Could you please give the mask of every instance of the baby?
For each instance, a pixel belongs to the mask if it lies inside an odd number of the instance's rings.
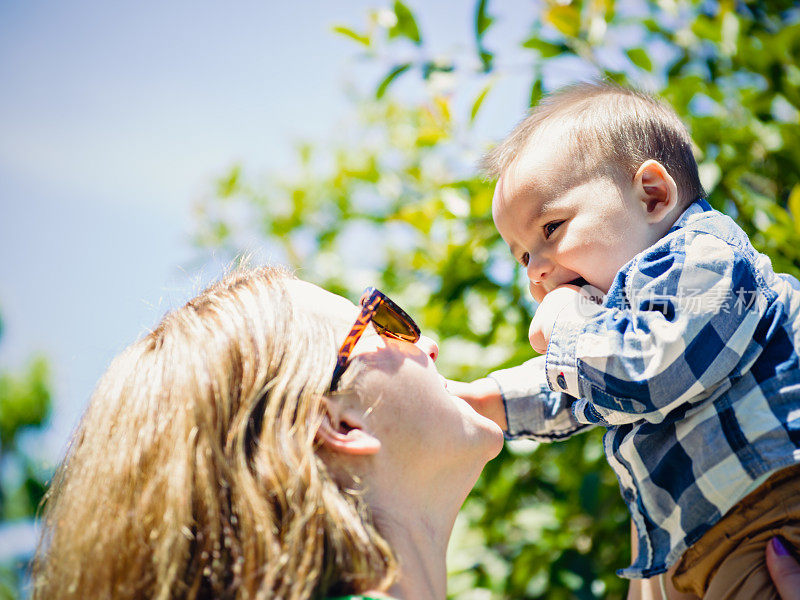
[[[672,569],[676,589],[706,597],[776,598],[764,561],[765,544],[776,534],[800,545],[800,281],[772,270],[769,258],[755,251],[741,227],[706,203],[688,132],[673,110],[647,95],[601,82],[571,86],[548,97],[486,158],[487,171],[497,179],[492,211],[498,231],[526,272],[532,296],[539,304],[530,328],[530,343],[543,356],[469,384],[451,383],[451,390],[503,426],[508,438],[527,437],[545,441],[560,440],[595,424],[605,426],[604,448],[636,527],[634,562],[619,573],[628,578],[652,578]]]

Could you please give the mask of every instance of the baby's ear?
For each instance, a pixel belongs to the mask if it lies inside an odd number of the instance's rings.
[[[639,168],[633,178],[633,184],[634,190],[642,204],[648,222],[652,224],[661,222],[678,204],[678,192],[676,183],[664,166],[657,161],[651,159],[644,162]]]

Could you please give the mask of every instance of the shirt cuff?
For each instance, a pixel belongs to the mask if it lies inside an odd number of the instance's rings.
[[[577,360],[577,345],[579,337],[588,321],[600,310],[599,305],[596,309],[585,303],[581,303],[579,309],[571,307],[566,307],[559,313],[554,325],[549,339],[546,356],[546,377],[550,388],[555,392],[564,392],[576,398],[581,398]]]
[[[543,427],[541,410],[534,410],[541,393],[549,391],[545,373],[545,356],[538,356],[518,366],[492,372],[487,376],[496,382],[500,390],[508,427],[504,434],[507,439],[513,439],[527,435],[532,431],[539,430]]]
[[[589,425],[578,423],[573,417],[571,408],[574,398],[565,394],[551,392],[546,381],[544,356],[539,356],[519,366],[494,372],[489,375],[499,386],[509,428],[504,433],[506,439],[526,438],[544,442],[551,442],[563,440],[586,428]]]

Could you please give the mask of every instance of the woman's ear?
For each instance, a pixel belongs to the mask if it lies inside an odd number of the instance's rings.
[[[651,159],[643,162],[634,176],[633,183],[634,189],[642,204],[648,222],[654,224],[662,221],[678,204],[678,192],[676,183],[664,166],[657,161]]]
[[[327,408],[322,423],[317,432],[316,437],[328,451],[356,456],[374,455],[381,449],[381,441],[366,428],[363,410],[355,407],[343,406],[344,403],[334,402],[327,400]]]

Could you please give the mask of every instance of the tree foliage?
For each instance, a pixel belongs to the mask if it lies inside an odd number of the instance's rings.
[[[33,518],[45,491],[46,481],[49,475],[25,449],[19,442],[24,432],[42,431],[47,422],[51,408],[51,398],[49,388],[49,371],[47,361],[38,355],[18,374],[0,370],[0,526]],[[24,560],[0,565],[0,598],[13,598],[18,595],[22,572],[25,567]],[[2,337],[2,325],[0,321],[0,337]]]
[[[261,179],[234,165],[197,208],[199,245],[236,254],[257,238],[273,259],[295,267],[300,276],[356,300],[363,286],[373,283],[396,297],[441,344],[440,370],[452,378],[476,378],[495,368],[517,364],[532,355],[526,337],[532,309],[522,277],[493,227],[490,212],[492,186],[475,172],[474,160],[489,140],[481,139],[473,126],[498,76],[523,77],[529,82],[531,106],[550,90],[562,64],[580,64],[585,73],[648,89],[671,103],[689,126],[696,144],[702,179],[712,205],[735,217],[759,249],[771,255],[777,269],[800,275],[800,183],[800,12],[794,2],[677,0],[641,3],[606,0],[540,1],[525,15],[493,15],[501,10],[486,0],[474,2],[474,61],[429,56],[425,37],[411,8],[398,0],[390,7],[369,13],[365,27],[335,25],[334,32],[352,39],[361,58],[386,70],[375,82],[372,95],[355,103],[356,123],[344,128],[334,147],[300,146],[297,172],[290,177]],[[628,520],[615,479],[602,454],[599,430],[556,445],[511,444],[488,466],[462,512],[450,557],[450,592],[453,597],[510,598],[623,598],[627,584],[613,574],[629,560]],[[528,19],[531,30],[515,47],[526,59],[525,69],[508,70],[491,37],[497,18]],[[424,82],[414,99],[398,99],[391,91],[411,77]],[[472,85],[458,84],[442,94],[441,78],[467,74]],[[507,110],[523,115],[526,106],[508,105]]]

